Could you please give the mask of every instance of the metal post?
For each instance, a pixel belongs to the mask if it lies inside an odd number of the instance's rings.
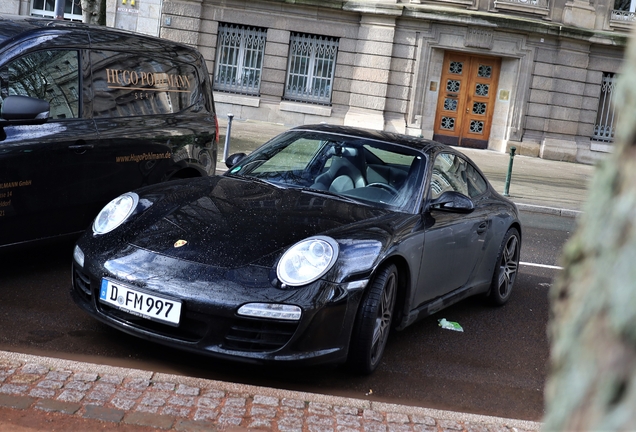
[[[509,192],[511,177],[513,165],[514,155],[515,157],[516,146],[515,148],[514,146],[510,148],[510,156],[508,170],[506,177],[505,183],[505,187],[503,195],[507,197],[509,196]]]
[[[66,0],[55,0],[54,11],[54,18],[57,20],[63,20],[64,18],[64,13]]]
[[[223,158],[222,162],[225,162],[229,155],[229,144],[231,132],[231,126],[233,117],[233,113],[228,113],[228,123],[226,132],[224,149]]]

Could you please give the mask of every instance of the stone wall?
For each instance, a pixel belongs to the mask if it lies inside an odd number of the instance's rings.
[[[159,36],[159,25],[161,17],[162,7],[162,0],[104,0],[106,3],[106,26],[113,27],[154,36]]]
[[[592,9],[584,1],[556,0],[545,10],[535,9],[531,14],[517,13],[526,6],[498,1],[499,11],[488,1],[419,2],[411,0],[384,0],[360,2],[305,0],[298,2],[279,0],[178,0],[174,1],[144,0],[133,5],[130,0],[107,0],[107,25],[159,36],[197,47],[203,54],[210,72],[214,73],[219,22],[266,28],[267,36],[259,96],[215,92],[217,109],[221,117],[231,113],[238,119],[252,119],[294,125],[323,122],[358,126],[432,137],[440,87],[444,54],[449,51],[501,58],[501,67],[488,145],[491,150],[505,151],[514,145],[520,154],[563,160],[592,163],[612,148],[611,144],[592,141],[604,72],[619,73],[627,37],[623,25],[610,19],[612,0],[598,0]],[[324,105],[288,101],[284,96],[290,37],[295,32],[338,38],[339,44],[330,104]],[[7,0],[1,6],[13,13],[17,6],[21,15],[29,0]]]
[[[351,87],[355,65],[359,25],[354,14],[343,14],[341,10],[334,10],[294,5],[283,5],[266,2],[258,4],[251,3],[249,7],[243,1],[236,1],[229,7],[205,2],[203,6],[201,25],[204,30],[199,41],[199,49],[208,61],[208,69],[213,73],[215,64],[218,27],[218,23],[239,24],[267,29],[267,36],[259,96],[252,96],[215,92],[215,98],[218,110],[223,116],[230,112],[237,118],[246,118],[292,125],[325,122],[342,124],[350,102]],[[314,34],[339,38],[338,54],[332,96],[332,102],[330,106],[308,104],[283,100],[291,32]]]
[[[18,15],[20,11],[20,3],[16,1],[15,2],[7,1],[2,1],[4,2],[0,2],[0,14],[3,14]]]
[[[603,72],[619,73],[623,49],[619,48],[592,44],[586,41],[576,41],[552,39],[542,39],[537,45],[532,81],[530,87],[524,137],[521,146],[522,154],[528,154],[554,160],[578,161],[592,164],[600,155],[591,151],[592,143],[590,138],[593,134],[599,102]]]
[[[215,97],[220,114],[292,125],[322,122],[350,125],[432,137],[437,100],[440,94],[441,65],[446,50],[501,57],[501,69],[488,147],[498,151],[507,151],[513,144],[521,154],[553,159],[593,163],[600,154],[592,150],[591,139],[599,101],[602,72],[619,72],[623,48],[619,39],[598,37],[575,29],[562,33],[560,28],[552,24],[535,24],[527,19],[503,21],[499,15],[496,27],[484,25],[484,18],[466,12],[460,22],[454,17],[398,13],[394,7],[338,9],[331,3],[323,8],[304,1],[303,5],[271,1],[253,1],[230,0],[220,5],[205,0],[201,2],[172,2],[169,8],[164,5],[164,16],[175,16],[172,30],[162,25],[162,36],[184,41],[183,30],[192,35],[186,42],[191,43],[196,32],[193,25],[185,28],[175,17],[196,15],[186,12],[191,3],[202,5],[198,46],[208,61],[208,67],[213,73],[216,53],[216,34],[220,22],[267,28],[267,35],[260,96],[248,96],[216,92]],[[284,94],[290,35],[292,31],[340,38],[331,105],[322,105],[285,101]]]

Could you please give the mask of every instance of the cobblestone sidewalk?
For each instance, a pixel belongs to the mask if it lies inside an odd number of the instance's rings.
[[[434,410],[361,400],[281,390],[98,365],[4,352],[0,352],[0,407],[61,413],[65,415],[131,425],[147,426],[161,430],[194,431],[237,430],[341,432],[358,431],[418,431],[455,432],[462,431],[523,432],[540,430],[539,423]]]

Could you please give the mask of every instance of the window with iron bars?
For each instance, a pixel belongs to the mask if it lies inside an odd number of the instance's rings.
[[[602,83],[596,122],[594,128],[593,140],[603,142],[614,142],[616,118],[616,111],[613,103],[615,84],[618,77],[615,73],[603,73]]]
[[[214,90],[249,95],[259,95],[266,38],[266,29],[240,25],[220,24],[219,26],[215,74],[214,79]]]
[[[55,17],[54,10],[55,12],[55,0],[31,0],[31,15],[51,18]],[[66,0],[64,10],[64,19],[74,21],[82,21],[82,12],[80,0]]]
[[[621,21],[630,21],[632,22],[636,20],[636,0],[614,0],[614,8],[612,11],[611,19]]]
[[[300,101],[321,104],[330,104],[337,53],[339,41],[337,38],[300,34],[292,34],[290,38],[290,49],[284,97],[288,100]]]

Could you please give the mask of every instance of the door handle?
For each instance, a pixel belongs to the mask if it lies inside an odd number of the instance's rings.
[[[487,230],[488,226],[488,222],[485,221],[481,223],[480,224],[477,229],[477,233],[480,234],[484,233]]]
[[[68,149],[73,151],[77,154],[81,155],[94,148],[94,144],[76,144],[74,145],[70,145],[69,144]]]

